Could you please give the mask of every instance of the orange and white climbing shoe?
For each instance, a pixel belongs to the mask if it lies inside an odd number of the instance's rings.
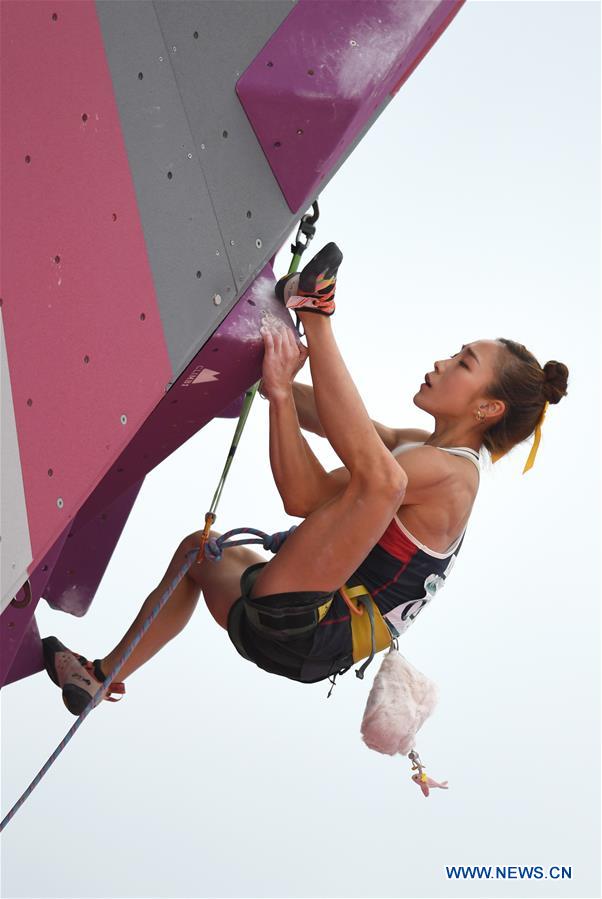
[[[335,310],[334,298],[335,294],[337,272],[343,258],[342,252],[334,242],[330,242],[306,265],[300,273],[290,273],[279,280],[275,286],[276,296],[284,303],[286,307],[295,311],[314,312],[329,316],[333,314]]]
[[[72,714],[79,716],[88,705],[105,679],[99,666],[99,660],[89,661],[83,656],[69,650],[53,635],[42,640],[45,668],[53,682],[62,689],[63,703]],[[101,698],[113,702],[120,701],[109,694],[126,694],[124,682],[111,682]]]

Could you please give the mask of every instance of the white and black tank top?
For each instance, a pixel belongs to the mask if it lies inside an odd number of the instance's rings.
[[[406,630],[419,613],[444,584],[455,562],[464,539],[468,523],[444,552],[437,552],[419,541],[403,524],[396,514],[381,538],[353,576],[355,582],[364,584],[370,591],[381,612],[401,633]],[[454,447],[437,447],[442,451],[469,459],[474,463],[480,475],[480,454],[470,447],[458,446]],[[416,442],[403,444],[392,451],[395,456],[410,448],[425,444]]]

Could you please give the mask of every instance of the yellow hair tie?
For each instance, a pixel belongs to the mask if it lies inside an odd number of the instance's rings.
[[[535,428],[535,437],[534,442],[523,470],[523,474],[527,472],[533,466],[541,440],[541,427],[545,418],[546,413],[550,403],[546,400],[542,414]],[[506,452],[492,454],[492,463],[494,464],[506,454]]]
[[[549,405],[549,401],[546,401],[542,414],[535,429],[535,439],[523,471],[523,475],[525,473],[533,466],[540,442],[541,438],[541,428]]]

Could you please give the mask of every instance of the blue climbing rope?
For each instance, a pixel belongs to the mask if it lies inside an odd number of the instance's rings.
[[[256,543],[257,544],[262,544],[263,548],[276,554],[286,539],[298,526],[294,525],[286,531],[277,532],[273,534],[267,534],[260,530],[249,527],[244,527],[233,529],[229,531],[217,538],[210,538],[205,547],[205,558],[215,561],[219,561],[222,557],[222,548],[226,547]],[[251,533],[256,534],[259,539],[235,540],[226,541],[229,536],[240,533]]]

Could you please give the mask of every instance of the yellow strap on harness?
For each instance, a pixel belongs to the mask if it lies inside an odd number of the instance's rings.
[[[372,650],[372,643],[370,618],[363,606],[352,601],[354,597],[365,594],[369,597],[374,615],[374,630],[375,644],[377,652],[390,646],[392,641],[392,635],[381,613],[366,587],[362,584],[353,587],[345,586],[339,589],[351,611],[352,647],[353,661],[357,662],[369,656]]]
[[[327,613],[334,599],[330,599],[321,605],[317,608],[318,616],[318,623],[321,622]]]

